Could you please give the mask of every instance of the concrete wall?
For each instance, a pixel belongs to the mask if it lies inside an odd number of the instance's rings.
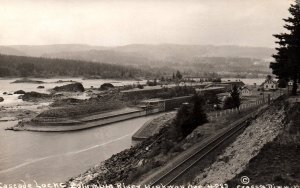
[[[116,116],[111,116],[103,118],[96,120],[100,126],[101,125],[102,125],[116,122],[125,120],[138,117],[144,116],[146,115],[146,111],[142,110],[140,111],[132,112],[123,114],[115,115]]]

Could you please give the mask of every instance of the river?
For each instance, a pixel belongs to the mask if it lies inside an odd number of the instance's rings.
[[[40,183],[44,183],[65,182],[68,178],[76,176],[111,156],[131,146],[131,137],[146,121],[158,115],[143,117],[84,130],[71,132],[52,133],[48,132],[6,131],[3,129],[15,125],[17,121],[0,122],[0,184],[21,183],[21,179],[31,184],[35,180]],[[3,92],[13,93],[15,91],[21,89],[27,92],[29,91],[48,92],[47,90],[57,86],[66,84],[68,83],[54,83],[59,80],[66,81],[70,79],[38,79],[46,83],[40,84],[25,83],[11,84],[15,79],[0,79],[0,96],[4,97],[4,101],[0,105],[8,108],[18,106],[27,109],[36,108],[37,104],[26,103],[19,99],[17,95],[4,95]],[[109,82],[118,85],[137,83],[136,81],[99,80],[83,80],[79,78],[70,78],[74,81],[82,82],[85,88],[93,87],[99,87],[102,83]],[[45,89],[37,89],[37,85],[44,85]]]
[[[247,85],[252,85],[256,84],[257,85],[261,85],[265,80],[265,78],[223,78],[220,80],[225,81],[241,81],[245,83]]]

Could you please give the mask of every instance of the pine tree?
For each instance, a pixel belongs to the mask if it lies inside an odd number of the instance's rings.
[[[180,71],[177,70],[176,74],[176,78],[179,80],[181,80],[183,76],[182,75],[180,72]]]
[[[299,0],[294,4],[290,6],[289,11],[291,16],[286,19],[282,19],[287,23],[283,26],[290,32],[273,35],[279,40],[275,42],[280,45],[276,49],[278,53],[273,55],[275,62],[270,62],[270,68],[272,68],[274,74],[280,79],[293,80],[292,95],[296,95],[297,91],[297,84],[300,78],[300,2]]]
[[[157,84],[157,79],[155,78],[153,82],[153,86],[156,86]]]
[[[237,86],[235,84],[232,90],[231,95],[233,106],[233,107],[238,108],[239,108],[239,107],[241,103],[240,98],[240,94]]]
[[[186,137],[188,135],[196,128],[201,125],[207,122],[208,122],[206,113],[205,112],[203,108],[204,103],[205,103],[204,99],[200,96],[198,95],[194,95],[191,101],[191,103],[183,104],[179,109],[177,113],[176,117],[174,121],[176,129],[176,136],[179,140]]]

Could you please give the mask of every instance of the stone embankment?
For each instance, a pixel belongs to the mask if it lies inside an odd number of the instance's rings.
[[[271,105],[268,109],[249,125],[245,131],[240,135],[237,138],[230,146],[226,148],[222,155],[219,156],[216,162],[213,163],[210,167],[206,169],[200,174],[197,177],[192,184],[205,185],[223,183],[233,178],[238,174],[244,170],[251,159],[258,154],[262,147],[266,144],[274,140],[275,137],[279,134],[283,127],[283,121],[285,117],[285,111],[283,105]]]
[[[116,154],[80,175],[76,177],[69,180],[66,184],[70,187],[78,186],[83,185],[97,184],[97,182],[101,182],[101,184],[115,184],[116,182],[120,182],[129,183],[135,180],[142,171],[150,170],[161,164],[151,163],[153,165],[146,165],[153,161],[151,156],[153,152],[152,148],[154,148],[154,146],[151,148],[147,147],[150,145],[156,140],[160,137],[160,135],[156,135],[152,137],[129,149],[127,149],[121,152]]]
[[[38,116],[27,122],[19,122],[17,126],[7,129],[12,130],[21,131],[19,130],[35,131],[52,132],[71,131],[80,130],[112,123],[138,117],[145,115],[145,112],[139,109],[131,108],[125,108],[121,109],[104,113],[95,114],[87,116],[75,118],[70,119],[68,118],[42,117]]]
[[[168,112],[170,113],[166,113],[156,118],[152,119],[147,122],[132,136],[132,140],[137,141],[141,141],[150,137],[156,134],[169,122],[173,120],[176,114],[176,112]]]
[[[279,135],[273,141],[266,144],[259,153],[258,155],[251,159],[251,160],[244,171],[236,176],[231,180],[227,182],[230,187],[237,187],[237,185],[241,184],[241,177],[247,176],[250,182],[247,186],[264,185],[268,184],[271,185],[275,185],[279,187],[299,187],[300,183],[300,170],[299,166],[300,162],[300,117],[300,100],[294,100],[298,97],[291,97],[288,99],[289,103],[285,105],[285,113],[284,126]]]

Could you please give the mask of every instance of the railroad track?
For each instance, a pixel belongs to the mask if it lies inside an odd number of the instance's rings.
[[[183,160],[174,165],[173,167],[169,169],[164,171],[164,172],[153,177],[145,183],[143,184],[147,184],[151,186],[160,185],[172,185],[172,182],[173,183],[193,166],[198,162],[201,160],[211,152],[238,132],[247,126],[247,120],[255,116],[263,111],[259,110],[260,111],[253,112],[231,124],[229,128],[225,131],[222,132],[218,134],[214,137],[212,138],[206,143],[198,148],[195,149],[193,153]]]

